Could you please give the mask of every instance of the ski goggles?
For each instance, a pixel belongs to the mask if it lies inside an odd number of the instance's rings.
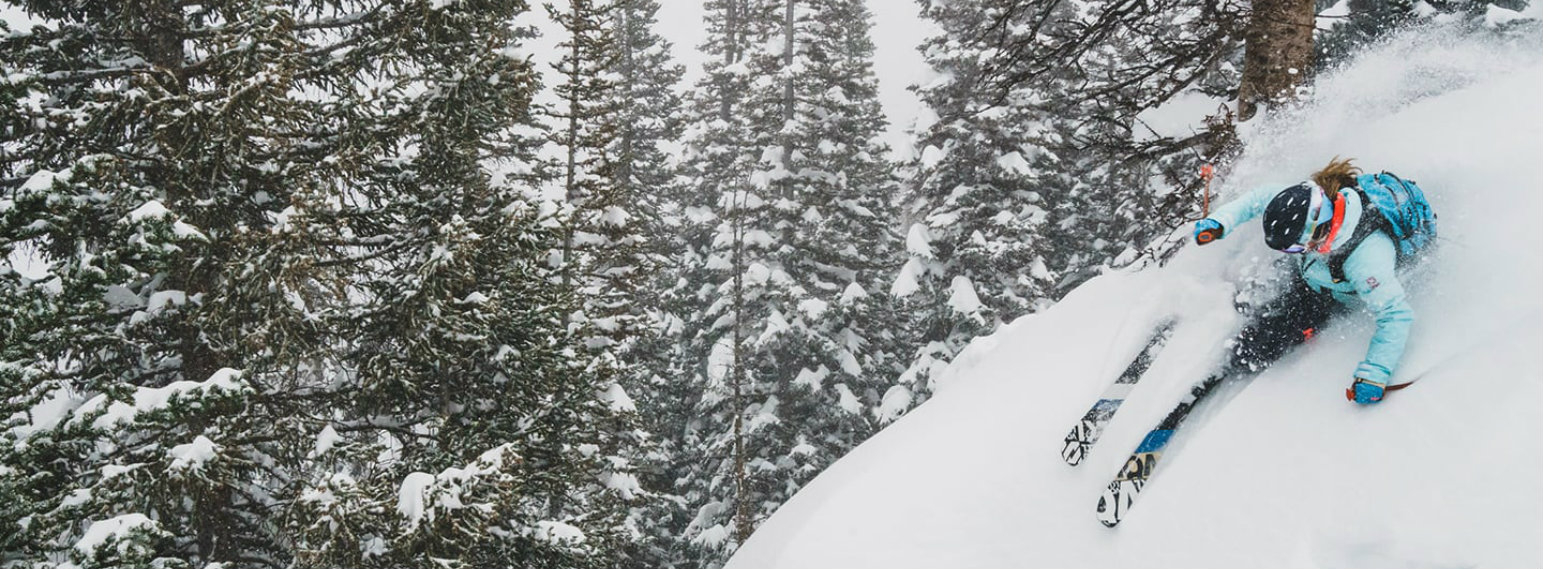
[[[1326,200],[1322,190],[1312,183],[1310,193],[1310,200],[1306,221],[1302,235],[1298,242],[1281,249],[1285,253],[1292,254],[1303,253],[1314,247],[1315,242],[1324,238],[1328,232],[1333,215],[1332,208],[1324,207]]]

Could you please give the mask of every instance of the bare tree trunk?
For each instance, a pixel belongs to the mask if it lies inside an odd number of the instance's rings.
[[[582,82],[580,41],[585,32],[581,2],[574,1],[571,5],[572,28],[570,54],[572,66],[568,71],[571,88],[567,98],[568,120],[565,143],[567,147],[564,182],[566,190],[565,198],[572,209],[567,224],[563,250],[561,281],[565,289],[570,287],[573,280],[576,230],[582,216],[580,203],[584,196],[578,186],[577,173],[577,147],[579,140],[580,86]]]
[[[784,87],[783,116],[784,122],[782,126],[783,136],[783,144],[782,165],[785,170],[791,170],[792,164],[791,158],[793,151],[793,136],[786,128],[795,118],[796,91],[794,73],[788,72]],[[795,40],[795,0],[785,0],[784,41],[784,69],[790,71],[793,65]],[[788,183],[784,185],[784,197],[791,199],[792,188],[793,184]]]
[[[734,366],[733,371],[733,411],[734,453],[736,498],[735,503],[735,532],[737,541],[742,544],[748,539],[753,530],[753,520],[750,506],[745,434],[744,429],[744,390],[745,378],[742,348],[742,326],[745,311],[743,274],[745,270],[743,244],[743,215],[741,203],[734,206],[736,210],[733,221],[735,240],[733,259],[734,274],[734,307],[735,319],[732,332]]]
[[[1292,97],[1296,87],[1300,85],[1309,71],[1313,54],[1314,2],[1310,0],[1253,0],[1251,16],[1246,36],[1243,76],[1239,88],[1239,117],[1246,121],[1255,114],[1259,104]]]
[[[726,3],[725,28],[727,39],[725,43],[724,59],[726,67],[740,61],[742,49],[741,44],[744,40],[743,23],[740,16],[741,7],[739,0],[732,0]],[[727,122],[732,116],[732,110],[729,97],[724,96],[720,102],[720,117]],[[727,88],[722,89],[727,94]]]
[[[753,519],[750,505],[747,466],[747,452],[744,428],[744,366],[742,349],[743,323],[745,319],[744,287],[743,276],[745,270],[744,251],[744,189],[739,189],[731,200],[731,229],[733,236],[733,329],[731,337],[733,344],[732,392],[734,473],[735,499],[734,523],[736,540],[742,544],[748,539],[753,529]],[[725,63],[732,65],[743,60],[743,43],[746,33],[742,12],[745,8],[739,0],[732,0],[727,3],[726,29],[729,39],[725,55]],[[724,96],[721,109],[722,118],[728,121],[732,111],[730,97]]]
[[[621,50],[623,74],[625,83],[624,88],[630,91],[638,78],[637,47],[634,43],[635,38],[633,33],[634,15],[631,7],[625,7],[617,11],[616,29],[619,30],[618,39]],[[616,163],[616,173],[614,177],[618,183],[620,196],[633,196],[636,189],[633,187],[634,155],[634,147],[638,134],[638,126],[629,122],[621,127],[619,159]]]

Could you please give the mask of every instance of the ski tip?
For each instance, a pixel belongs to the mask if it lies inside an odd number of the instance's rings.
[[[1113,528],[1119,523],[1119,519],[1111,516],[1106,506],[1107,503],[1105,498],[1101,497],[1097,505],[1096,516],[1099,522],[1106,527]]]
[[[1081,441],[1073,439],[1069,437],[1063,448],[1062,455],[1063,460],[1070,466],[1074,467],[1079,465],[1086,456],[1088,449],[1088,445]]]
[[[1123,516],[1120,505],[1125,497],[1118,493],[1118,481],[1098,499],[1096,511],[1096,516],[1100,523],[1109,528],[1114,528],[1119,524]]]

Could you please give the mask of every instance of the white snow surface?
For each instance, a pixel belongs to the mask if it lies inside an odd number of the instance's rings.
[[[130,221],[137,222],[153,218],[160,219],[172,214],[159,200],[151,200],[140,207],[129,213],[125,220]]]
[[[209,394],[214,391],[238,392],[251,389],[241,378],[241,371],[222,367],[204,382],[178,381],[159,388],[140,387],[134,392],[132,404],[120,401],[113,401],[105,394],[95,396],[74,410],[74,420],[80,420],[100,411],[103,406],[107,406],[106,411],[94,419],[92,426],[99,429],[111,429],[119,425],[132,422],[139,414],[152,412],[166,407],[173,397],[195,397]],[[57,425],[57,417],[49,420]]]
[[[159,528],[158,524],[143,514],[137,513],[131,513],[91,523],[81,538],[76,543],[74,547],[82,556],[89,559],[95,556],[97,549],[111,540],[120,540],[127,536],[132,530],[141,529],[153,531]]]
[[[172,473],[178,473],[189,470],[201,470],[205,464],[217,457],[221,447],[203,435],[199,435],[190,443],[175,446],[168,452],[168,456],[173,459],[168,468]]]
[[[977,294],[973,282],[966,276],[955,276],[951,283],[951,293],[948,305],[957,312],[963,314],[972,314],[977,312],[981,309],[982,303]]]
[[[570,543],[575,544],[581,544],[587,539],[583,531],[572,525],[558,521],[541,521],[536,524],[534,535],[537,539],[551,543],[558,544]]]
[[[1049,310],[1020,319],[971,344],[944,373],[937,395],[830,467],[758,528],[727,568],[1269,567],[1543,567],[1543,487],[1531,480],[1543,467],[1543,370],[1536,351],[1543,343],[1543,232],[1536,220],[1543,211],[1543,55],[1535,38],[1508,46],[1424,29],[1383,46],[1342,70],[1323,76],[1308,103],[1245,131],[1250,147],[1219,189],[1224,199],[1256,184],[1297,181],[1336,155],[1355,157],[1364,168],[1393,171],[1421,183],[1440,218],[1441,247],[1405,280],[1418,318],[1395,382],[1419,376],[1419,383],[1370,408],[1351,404],[1342,395],[1373,331],[1372,317],[1360,311],[1331,322],[1314,340],[1249,381],[1229,384],[1181,428],[1154,479],[1118,528],[1104,528],[1093,515],[1099,494],[1143,436],[1222,357],[1222,344],[1242,323],[1232,304],[1244,275],[1265,270],[1278,255],[1264,247],[1256,221],[1208,248],[1188,246],[1163,267],[1111,272],[1086,283]],[[1175,334],[1080,467],[1068,467],[1059,456],[1065,434],[1137,352],[1155,324],[1170,314],[1181,318]]]
[[[423,472],[414,472],[407,475],[400,486],[397,510],[403,517],[407,519],[410,527],[416,527],[431,505],[429,494],[436,481],[435,475]]]
[[[337,443],[343,440],[342,436],[330,425],[326,425],[317,435],[314,449],[308,454],[308,458],[313,458],[322,456],[326,454],[336,447]]]

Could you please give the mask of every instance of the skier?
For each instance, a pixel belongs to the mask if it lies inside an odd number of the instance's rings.
[[[1360,169],[1337,157],[1309,180],[1277,192],[1272,188],[1259,188],[1224,206],[1194,225],[1196,242],[1202,245],[1225,236],[1242,223],[1262,214],[1266,245],[1294,256],[1300,278],[1294,279],[1290,290],[1265,305],[1237,337],[1233,355],[1225,373],[1257,371],[1312,336],[1317,328],[1348,305],[1362,304],[1376,317],[1376,330],[1363,361],[1356,368],[1346,396],[1363,405],[1381,401],[1405,347],[1414,314],[1395,271],[1401,252],[1376,206],[1366,204],[1366,193],[1359,189]]]

